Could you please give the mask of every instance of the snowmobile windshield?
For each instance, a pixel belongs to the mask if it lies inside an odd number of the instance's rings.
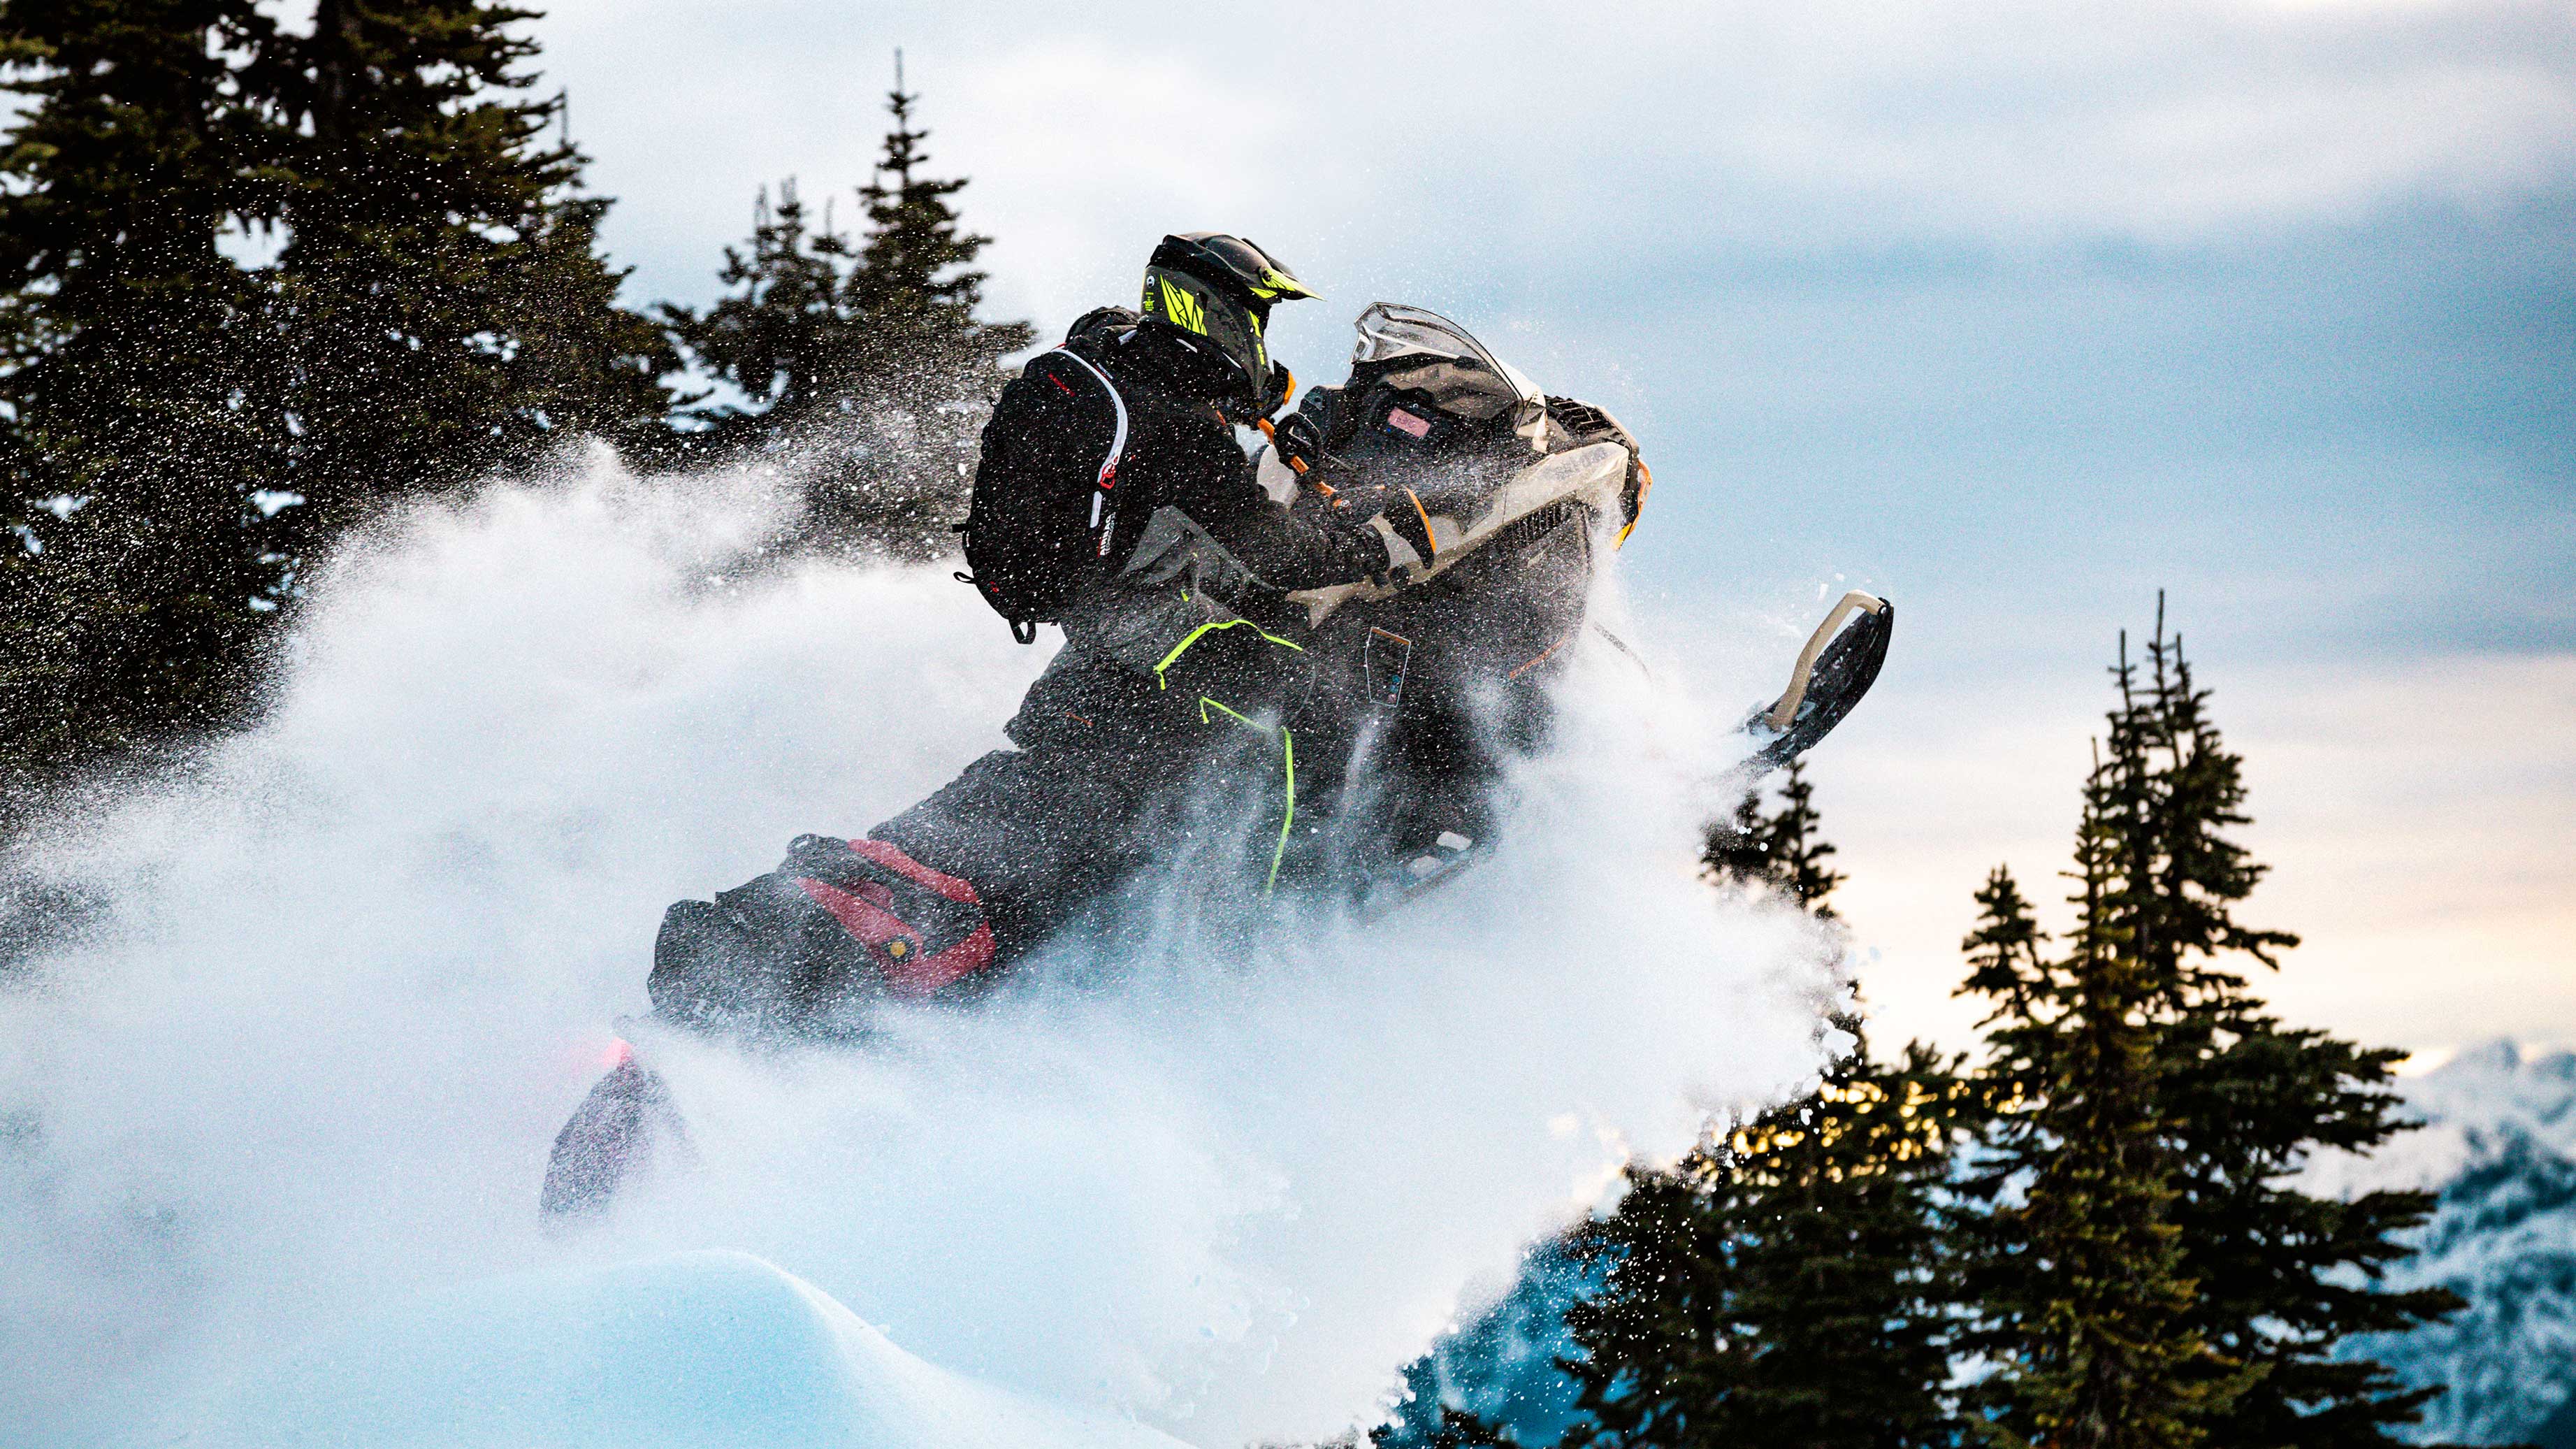
[[[1480,421],[1511,411],[1516,426],[1544,416],[1544,399],[1531,380],[1487,349],[1462,327],[1437,313],[1406,304],[1374,303],[1357,320],[1358,339],[1352,356],[1353,366],[1372,365],[1391,386],[1423,389],[1444,409]]]

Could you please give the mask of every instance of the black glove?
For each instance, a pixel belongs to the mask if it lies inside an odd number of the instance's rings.
[[[1291,413],[1274,424],[1272,442],[1282,460],[1300,474],[1339,462],[1326,452],[1323,429],[1310,414],[1301,411]]]
[[[1296,380],[1292,370],[1275,362],[1270,365],[1264,397],[1258,398],[1260,414],[1265,417],[1275,414],[1287,406],[1295,394]]]

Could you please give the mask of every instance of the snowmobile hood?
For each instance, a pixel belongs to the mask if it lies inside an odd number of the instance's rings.
[[[1596,517],[1615,518],[1629,456],[1622,444],[1604,442],[1568,449],[1533,461],[1457,513],[1425,513],[1424,530],[1434,545],[1431,558],[1421,559],[1417,545],[1407,542],[1405,555],[1414,559],[1373,579],[1292,592],[1288,599],[1307,607],[1309,628],[1318,625],[1335,610],[1350,601],[1382,599],[1437,577],[1516,525],[1551,506],[1580,500]],[[1265,453],[1264,467],[1277,467]]]

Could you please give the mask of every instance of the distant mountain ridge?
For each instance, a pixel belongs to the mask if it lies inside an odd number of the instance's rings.
[[[2440,1208],[2419,1237],[2420,1252],[2389,1275],[2398,1286],[2440,1285],[2460,1294],[2471,1306],[2447,1322],[2405,1334],[2355,1339],[2349,1352],[2383,1361],[2411,1383],[2445,1383],[2449,1390],[2429,1404],[2419,1440],[2476,1444],[2532,1443],[2546,1449],[2576,1449],[2576,1052],[2527,1056],[2511,1041],[2495,1041],[2463,1053],[2439,1068],[2401,1084],[2405,1098],[2426,1125],[2371,1158],[2320,1161],[2309,1174],[2314,1189],[2347,1193],[2378,1187],[2420,1187],[2440,1192]]]

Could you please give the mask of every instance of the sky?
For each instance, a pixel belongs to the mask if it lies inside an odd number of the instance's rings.
[[[1069,6],[563,0],[532,27],[597,191],[619,198],[604,234],[635,302],[709,300],[722,246],[748,232],[756,192],[790,177],[847,223],[877,150],[898,45],[939,174],[972,177],[959,202],[988,248],[990,312],[1051,328],[1130,291],[1143,256],[1166,230],[1230,229],[1285,255],[1329,300],[1282,309],[1273,345],[1308,380],[1336,378],[1353,315],[1380,298],[1455,314],[1548,388],[1608,405],[1641,437],[1659,488],[1623,563],[1656,657],[1710,689],[1762,696],[1830,595],[1865,586],[1899,602],[1896,654],[1871,701],[1811,759],[1880,1036],[1968,1041],[1976,1013],[1951,995],[1975,885],[1998,862],[2052,896],[2118,637],[2151,629],[2160,590],[2253,782],[2251,846],[2276,869],[2246,914],[2307,939],[2269,989],[2286,1016],[2438,1057],[2485,1036],[2576,1043],[2576,296],[2576,6],[2527,0],[2161,0],[2157,3],[1528,4]]]

